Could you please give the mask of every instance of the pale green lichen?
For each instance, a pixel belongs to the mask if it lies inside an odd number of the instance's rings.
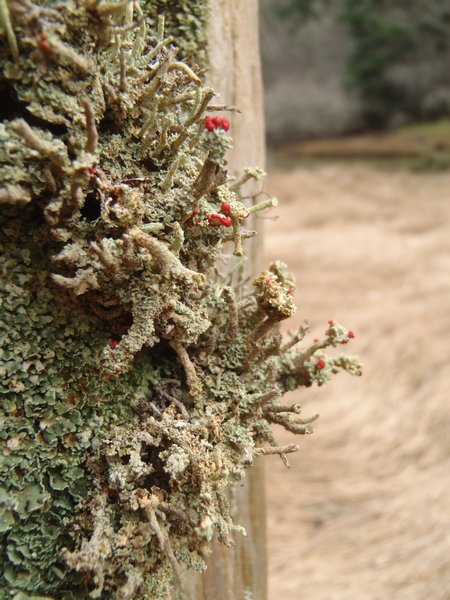
[[[261,179],[263,172],[250,168],[235,183],[227,177],[225,153],[232,141],[223,128],[206,131],[203,120],[214,92],[201,86],[196,65],[182,63],[160,17],[155,37],[148,33],[148,15],[171,3],[101,1],[32,3],[28,0],[9,0],[7,15],[18,47],[14,52],[10,32],[0,50],[3,71],[0,88],[9,94],[0,125],[0,230],[2,281],[1,325],[2,459],[0,475],[1,537],[4,560],[0,568],[0,598],[166,598],[183,569],[202,569],[214,534],[228,546],[241,528],[232,521],[228,504],[228,487],[243,478],[255,456],[276,453],[284,457],[297,446],[278,447],[269,425],[274,422],[298,434],[311,433],[310,419],[300,419],[300,406],[286,406],[275,401],[284,391],[323,382],[340,369],[358,375],[360,367],[355,358],[325,358],[324,348],[349,341],[349,331],[331,324],[324,342],[299,350],[306,328],[284,342],[278,324],[294,314],[293,280],[282,263],[275,263],[256,277],[250,290],[244,284],[240,258],[225,276],[217,272],[216,262],[224,257],[224,242],[232,240],[236,257],[243,254],[242,238],[254,235],[242,228],[251,213],[277,204],[273,197],[246,208],[239,190],[247,178]],[[194,19],[203,26],[204,3]],[[187,23],[183,8],[180,22]]]

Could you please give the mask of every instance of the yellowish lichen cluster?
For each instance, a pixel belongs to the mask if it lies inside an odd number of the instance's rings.
[[[255,456],[276,453],[283,457],[297,446],[278,447],[269,426],[274,422],[297,434],[309,433],[311,419],[301,419],[299,405],[283,405],[276,401],[287,390],[326,382],[340,368],[358,375],[360,364],[353,358],[322,358],[324,348],[348,341],[348,331],[333,323],[322,343],[298,349],[306,328],[283,342],[278,323],[294,314],[293,281],[282,263],[274,263],[247,288],[240,274],[244,239],[255,234],[245,228],[249,214],[276,205],[273,198],[246,207],[239,191],[246,180],[262,178],[260,169],[249,169],[235,182],[227,176],[225,154],[232,141],[223,127],[209,132],[204,126],[205,113],[215,112],[213,90],[201,85],[200,70],[192,60],[184,61],[155,13],[156,3],[100,0],[33,3],[29,0],[0,0],[0,89],[6,98],[0,120],[0,232],[2,277],[0,315],[3,342],[0,357],[3,461],[0,468],[1,542],[5,559],[0,567],[0,598],[26,599],[43,593],[46,598],[166,598],[183,568],[202,569],[214,533],[227,545],[240,527],[232,522],[227,497],[230,486],[244,477]],[[232,241],[237,261],[226,276],[215,268],[227,241]]]

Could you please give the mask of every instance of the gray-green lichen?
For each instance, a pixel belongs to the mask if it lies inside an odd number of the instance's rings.
[[[205,117],[215,92],[202,86],[196,65],[182,61],[160,16],[152,32],[147,27],[161,7],[179,3],[94,1],[32,3],[28,0],[0,0],[1,91],[5,99],[0,122],[1,363],[2,462],[0,468],[1,537],[0,598],[166,598],[183,568],[202,570],[214,533],[229,546],[240,527],[231,520],[227,497],[229,486],[243,478],[256,455],[293,452],[297,446],[278,447],[269,426],[274,422],[297,434],[310,433],[309,419],[301,419],[299,405],[285,406],[276,401],[287,389],[325,383],[340,368],[358,375],[360,366],[354,358],[324,356],[323,349],[349,341],[349,331],[331,322],[323,341],[299,349],[306,328],[284,342],[278,324],[295,313],[293,280],[282,263],[275,263],[256,277],[249,291],[241,278],[242,257],[223,276],[216,270],[217,261],[224,259],[224,243],[231,240],[236,257],[242,256],[242,239],[254,235],[244,227],[249,214],[276,204],[272,198],[246,208],[239,192],[245,179],[262,177],[259,169],[247,169],[239,181],[229,181],[224,154],[231,143],[226,122],[219,120],[213,130],[205,129]],[[203,2],[199,4],[191,41],[182,27],[182,37],[194,47],[206,8]]]
[[[175,39],[180,50],[180,54],[189,61],[197,63],[202,68],[207,66],[207,42],[206,33],[208,17],[208,2],[191,0],[153,0],[143,0],[141,4],[142,9],[148,20],[150,28],[156,31],[156,27],[158,15],[165,15],[165,29]]]

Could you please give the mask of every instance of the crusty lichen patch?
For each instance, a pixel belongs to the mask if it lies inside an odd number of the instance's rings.
[[[205,114],[212,113],[213,90],[202,87],[196,64],[182,60],[160,16],[151,32],[143,8],[157,10],[157,3],[93,1],[32,4],[29,0],[2,0],[1,89],[8,93],[0,124],[0,173],[2,297],[0,324],[4,342],[1,349],[3,462],[0,471],[1,533],[5,559],[0,567],[0,585],[5,598],[29,598],[41,594],[56,598],[167,598],[182,569],[202,569],[214,533],[228,546],[241,528],[231,520],[227,497],[229,486],[243,478],[255,456],[276,453],[283,458],[297,446],[278,447],[270,427],[275,422],[298,434],[310,433],[310,419],[300,418],[300,407],[280,404],[277,400],[287,389],[325,383],[340,368],[357,375],[360,367],[355,358],[326,356],[323,349],[349,341],[349,331],[332,322],[323,341],[301,348],[305,327],[286,342],[279,333],[279,322],[294,315],[293,280],[282,263],[274,263],[256,277],[250,290],[241,276],[243,239],[254,235],[245,226],[250,214],[277,204],[272,198],[247,207],[239,193],[247,178],[260,179],[262,171],[249,168],[237,182],[228,178],[225,154],[231,143],[226,118],[205,129]],[[226,276],[217,272],[217,261],[228,261],[223,247],[231,240],[237,260]]]

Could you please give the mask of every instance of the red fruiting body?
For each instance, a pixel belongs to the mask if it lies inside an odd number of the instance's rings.
[[[361,372],[360,370],[357,375],[360,376],[364,375],[363,374],[362,370]]]
[[[221,225],[227,227],[231,227],[232,223],[231,217],[222,215],[217,213],[212,214],[208,216],[208,221],[211,225],[215,226],[219,226]]]
[[[198,215],[200,211],[198,210],[200,209],[196,208],[192,211],[192,216],[194,216]]]
[[[314,338],[313,341],[315,343],[319,343],[320,339],[319,341],[319,338]]]
[[[50,49],[48,42],[44,41],[43,40],[40,44],[40,48],[44,51],[46,51]]]
[[[95,174],[95,168],[93,166],[89,166],[91,167],[88,167],[88,171],[91,175]]]
[[[214,131],[216,127],[215,122],[214,124],[213,117],[211,116],[206,116],[205,119],[205,128],[209,131]]]
[[[231,209],[231,207],[229,203],[225,202],[221,204],[220,212],[226,215],[230,215]]]
[[[348,342],[348,340],[343,340],[338,343],[342,344],[347,344]]]
[[[287,293],[289,295],[293,295],[294,293],[294,292],[293,288],[288,288]]]
[[[48,35],[44,32],[39,35],[41,36],[39,36],[42,41],[46,40],[48,36],[46,36]]]
[[[119,341],[113,340],[115,341],[111,341],[109,345],[111,347],[109,348],[114,348],[118,346],[119,345]]]
[[[328,323],[331,327],[334,325],[334,320],[329,320]]]
[[[319,359],[317,362],[317,367],[320,369],[324,369],[326,365],[326,363],[323,359]]]
[[[351,339],[354,339],[355,338],[355,334],[351,329],[348,333],[348,337]]]
[[[220,226],[222,223],[222,217],[220,214],[214,213],[208,216],[208,222],[211,224],[209,225]]]
[[[230,122],[227,118],[219,116],[213,117],[209,115],[205,117],[205,128],[209,131],[213,131],[218,127],[227,132],[230,128]]]

